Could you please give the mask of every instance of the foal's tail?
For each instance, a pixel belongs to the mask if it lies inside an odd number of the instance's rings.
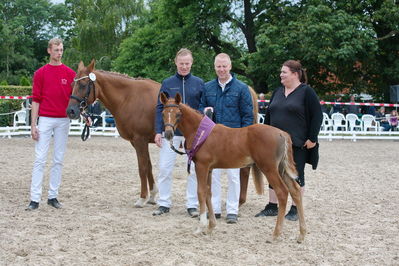
[[[292,142],[290,137],[286,132],[284,135],[280,135],[284,138],[284,150],[283,155],[278,167],[280,176],[281,176],[285,184],[291,183],[289,179],[296,179],[298,175],[295,167],[295,163],[293,157]]]

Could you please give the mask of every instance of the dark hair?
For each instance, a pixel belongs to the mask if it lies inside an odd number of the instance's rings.
[[[289,68],[291,72],[296,73],[298,73],[298,75],[300,82],[305,83],[307,83],[307,77],[306,70],[302,68],[302,66],[300,62],[295,60],[288,60],[283,63],[283,66],[285,66]]]

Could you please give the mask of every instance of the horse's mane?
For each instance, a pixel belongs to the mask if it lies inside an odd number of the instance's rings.
[[[203,112],[202,114],[199,110],[194,109],[188,105],[183,103],[180,103],[181,106],[188,109],[197,114],[201,115],[202,118],[204,116]]]
[[[124,74],[116,72],[101,70],[95,70],[97,71],[104,74],[108,74],[114,76],[120,77],[133,80],[150,80],[150,79],[139,77],[135,78],[131,77],[126,74]]]

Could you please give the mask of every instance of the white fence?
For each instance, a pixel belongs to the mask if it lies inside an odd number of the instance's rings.
[[[351,125],[351,122],[345,118],[342,120],[330,118],[327,114],[324,114],[323,122],[319,137],[321,139],[326,139],[331,141],[337,139],[351,140],[354,141],[364,139],[396,140],[399,140],[399,131],[383,131],[383,130],[378,121],[371,120],[372,122],[359,120],[355,125]],[[25,126],[27,124],[19,123],[17,118],[14,118],[14,127],[0,127],[0,137],[5,138],[10,138],[14,136],[30,136],[30,126]],[[106,126],[108,125],[105,121],[106,116],[102,113],[102,124],[103,126],[90,128],[90,136],[103,136],[120,137],[117,128],[112,126]],[[84,126],[81,120],[72,120],[70,128],[69,135],[74,136],[81,136]],[[263,116],[259,115],[258,120],[264,120]]]

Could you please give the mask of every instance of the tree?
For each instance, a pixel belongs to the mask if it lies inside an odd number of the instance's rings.
[[[179,16],[175,16],[175,12],[167,10],[169,7],[167,1],[153,1],[150,5],[150,10],[138,21],[130,26],[131,36],[125,39],[122,43],[119,50],[119,55],[114,62],[113,67],[116,71],[122,72],[137,77],[145,77],[160,81],[175,71],[174,60],[175,55],[178,50],[183,47],[189,48],[193,51],[194,63],[192,71],[194,74],[199,75],[205,79],[211,79],[214,75],[210,56],[211,52],[209,48],[196,42],[196,32],[189,28]]]
[[[70,0],[66,0],[66,4],[70,9],[75,20],[75,24],[70,33],[72,38],[72,48],[65,54],[66,61],[72,65],[78,64],[80,60],[87,62],[91,61],[93,58],[97,59],[97,67],[107,70],[111,68],[111,61],[116,58],[120,42],[130,34],[128,26],[140,16],[143,10],[143,0],[138,0],[134,1],[128,0]]]
[[[244,0],[238,1],[184,0],[153,0],[151,4],[150,15],[142,26],[134,28],[131,37],[127,38],[121,47],[119,56],[114,65],[118,70],[125,70],[129,73],[149,73],[151,71],[140,69],[140,65],[147,69],[146,61],[151,62],[152,68],[161,76],[162,71],[169,72],[173,66],[170,60],[179,47],[190,46],[194,52],[200,51],[211,64],[215,53],[225,52],[231,55],[233,62],[233,71],[247,78],[257,91],[266,91],[279,85],[279,69],[284,61],[290,59],[299,59],[308,70],[310,83],[321,93],[340,91],[344,88],[350,88],[353,92],[378,90],[382,86],[396,82],[398,70],[398,20],[399,12],[397,4],[391,0],[380,1],[376,0],[353,1],[311,0],[294,1],[274,0]],[[205,69],[214,72],[209,62]],[[208,78],[209,73],[199,73]]]
[[[65,30],[64,26],[70,21],[66,7],[60,4],[56,5],[51,4],[48,0],[28,1],[20,0],[5,0],[0,3],[1,10],[0,27],[0,80],[5,79],[11,84],[19,84],[19,76],[31,76],[33,72],[45,59],[47,55],[46,50],[48,39],[54,36],[53,34],[63,34]]]

